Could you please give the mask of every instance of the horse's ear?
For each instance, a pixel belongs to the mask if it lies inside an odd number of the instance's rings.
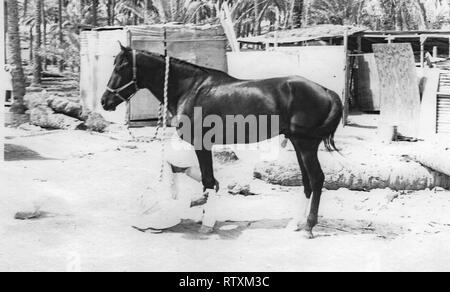
[[[126,51],[127,49],[125,46],[124,47],[120,41],[118,41],[119,44],[122,51]]]

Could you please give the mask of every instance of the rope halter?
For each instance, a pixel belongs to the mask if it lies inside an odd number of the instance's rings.
[[[139,89],[137,82],[137,73],[136,50],[132,50],[133,60],[133,79],[128,83],[121,87],[117,89],[111,89],[108,85],[107,87],[107,91],[108,91],[125,102],[129,102]],[[123,97],[121,94],[121,92],[134,85],[135,89],[135,92],[127,98]]]

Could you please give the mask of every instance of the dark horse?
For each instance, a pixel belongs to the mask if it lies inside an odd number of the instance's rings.
[[[318,159],[319,147],[323,140],[328,151],[337,150],[334,143],[334,135],[343,116],[343,106],[339,96],[334,92],[304,78],[296,76],[253,81],[236,79],[223,72],[194,65],[171,57],[168,99],[168,109],[174,115],[182,114],[191,118],[194,126],[194,108],[202,108],[202,116],[215,115],[221,117],[225,123],[225,116],[263,116],[279,116],[279,127],[267,137],[256,139],[263,140],[283,134],[293,142],[303,177],[304,191],[308,200],[312,198],[311,205],[304,229],[311,238],[313,228],[317,225],[320,200],[325,177]],[[142,51],[134,51],[129,48],[122,47],[122,52],[115,58],[115,67],[108,85],[108,89],[101,100],[104,109],[113,112],[120,103],[130,100],[137,90],[146,88],[163,103],[166,60],[164,56]],[[212,149],[196,149],[202,175],[202,182],[205,189],[215,189],[218,185],[214,175]],[[246,139],[246,141],[235,140],[234,144],[253,142]]]

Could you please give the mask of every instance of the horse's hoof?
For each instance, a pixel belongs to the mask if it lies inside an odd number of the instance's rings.
[[[200,227],[199,233],[206,235],[212,234],[214,232],[214,228],[213,227],[209,227],[204,225],[202,225],[201,229]]]

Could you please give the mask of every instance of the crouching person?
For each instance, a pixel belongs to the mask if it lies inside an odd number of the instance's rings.
[[[178,136],[174,136],[165,143],[165,151],[163,181],[159,182],[155,186],[151,186],[142,198],[142,213],[137,220],[136,229],[143,231],[161,232],[176,226],[182,222],[182,219],[186,219],[190,217],[190,209],[194,207],[203,206],[202,228],[199,232],[206,233],[212,233],[216,221],[214,211],[217,200],[217,190],[207,190],[198,196],[194,197],[183,189],[180,183],[181,176],[186,176],[195,181],[201,184],[202,178],[201,172],[193,146],[180,139]]]

